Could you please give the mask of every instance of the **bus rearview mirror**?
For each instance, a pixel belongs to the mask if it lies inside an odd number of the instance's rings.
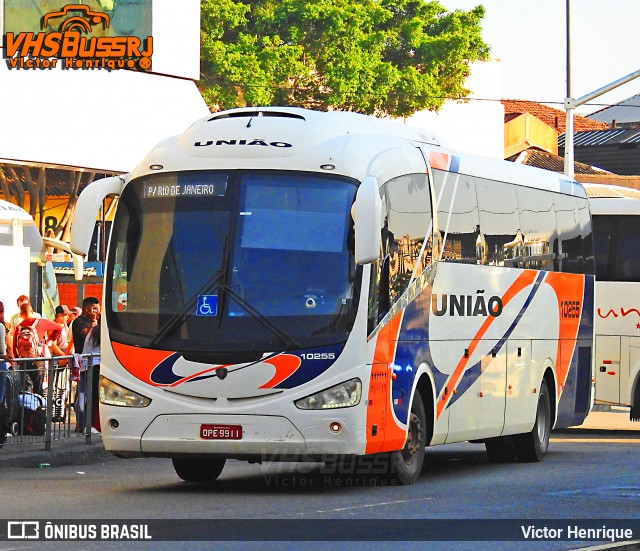
[[[368,175],[362,182],[358,189],[352,213],[355,224],[355,260],[357,264],[362,265],[376,261],[380,256],[381,226],[381,211],[382,203],[378,187],[377,178]]]

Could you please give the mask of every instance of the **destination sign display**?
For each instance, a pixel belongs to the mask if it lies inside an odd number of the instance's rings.
[[[184,197],[195,197],[199,196],[203,197],[224,196],[226,189],[226,182],[200,183],[181,183],[145,182],[144,186],[143,195],[144,199],[154,199]]]

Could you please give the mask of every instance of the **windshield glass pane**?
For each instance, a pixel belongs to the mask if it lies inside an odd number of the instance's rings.
[[[352,260],[346,250],[349,212],[355,187],[318,178],[275,175],[248,175],[242,179],[238,233],[234,254],[231,286],[240,290],[242,296],[264,315],[273,316],[336,314],[352,299],[349,271]],[[246,311],[238,301],[231,301],[229,316],[247,315]]]
[[[173,350],[194,351],[270,351],[343,342],[355,313],[358,287],[353,254],[350,209],[357,189],[352,183],[334,178],[286,173],[248,173],[190,172],[149,177],[131,182],[123,192],[114,222],[110,253],[109,291],[112,300],[107,312],[115,341]]]

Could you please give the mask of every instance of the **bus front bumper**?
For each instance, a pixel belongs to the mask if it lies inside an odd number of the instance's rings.
[[[287,417],[262,415],[189,414],[175,414],[157,416],[144,431],[141,437],[127,436],[125,425],[114,429],[107,422],[102,434],[105,448],[116,455],[135,457],[217,456],[258,461],[285,461],[318,460],[327,461],[336,456],[363,454],[364,445],[351,430],[347,419],[342,420],[336,415],[332,424],[316,419],[315,423],[305,425],[302,433]],[[339,431],[333,431],[336,422],[341,426]]]

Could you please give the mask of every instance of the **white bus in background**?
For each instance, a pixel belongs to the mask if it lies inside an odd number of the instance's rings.
[[[21,295],[29,296],[34,309],[49,319],[53,319],[55,307],[59,304],[57,284],[52,264],[46,261],[43,239],[33,219],[27,211],[8,201],[0,200],[0,266],[2,273],[0,288],[0,300],[4,303],[7,322],[12,314],[17,312],[16,300]]]
[[[585,184],[593,219],[594,247],[596,266],[595,316],[594,321],[595,355],[595,405],[600,406],[625,406],[630,408],[630,420],[640,421],[640,190],[616,186],[595,184]]]
[[[99,207],[106,196],[118,195],[105,275],[100,388],[102,438],[107,450],[124,457],[169,457],[182,480],[215,481],[228,458],[253,461],[311,459],[323,461],[366,456],[372,473],[387,471],[407,485],[419,476],[427,446],[471,440],[484,443],[492,461],[540,461],[546,453],[551,428],[580,425],[590,409],[593,308],[593,254],[588,203],[582,186],[556,173],[447,151],[427,132],[356,114],[273,107],[239,109],[209,115],[178,136],[163,141],[129,174],[93,182],[79,196],[73,223],[71,249],[86,256]]]

